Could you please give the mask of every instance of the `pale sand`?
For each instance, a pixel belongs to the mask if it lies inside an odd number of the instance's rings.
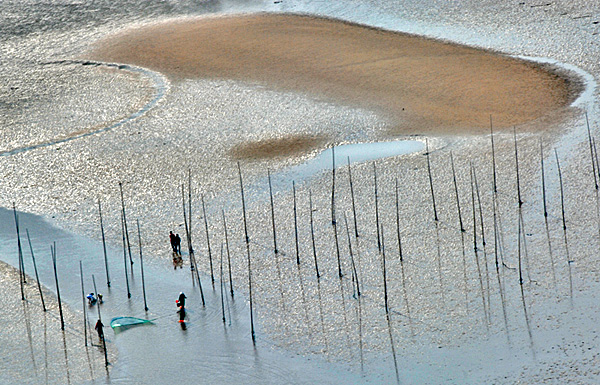
[[[484,50],[322,18],[284,14],[255,14],[210,18],[188,19],[144,26],[126,31],[101,42],[90,55],[95,59],[134,64],[162,72],[175,81],[182,78],[225,78],[259,82],[277,89],[301,92],[347,105],[371,109],[390,119],[392,134],[463,133],[489,133],[490,115],[497,130],[539,120],[559,120],[578,92],[579,86],[551,69]]]

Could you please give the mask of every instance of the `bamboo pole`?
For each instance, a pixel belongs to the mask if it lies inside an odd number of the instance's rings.
[[[26,232],[33,263],[38,289],[40,296],[43,309],[44,313],[45,312],[47,311],[44,300],[43,294],[39,277],[35,258],[32,246],[31,240],[28,229],[26,229]]]
[[[490,135],[491,141],[492,155],[493,177],[493,193],[497,195],[497,177],[495,153],[494,138],[493,126],[492,121],[492,115],[490,115]]]
[[[496,194],[492,193],[493,205],[493,214],[494,236],[494,249],[495,261],[496,273],[498,285],[502,308],[504,321],[508,344],[511,344],[510,338],[510,334],[508,324],[508,319],[506,309],[506,303],[504,289],[501,278],[499,269],[500,263],[498,258],[499,248],[499,242],[497,221],[496,204]]]
[[[545,172],[544,168],[544,164],[543,143],[540,137],[540,152],[541,168],[542,188],[544,215],[546,234],[547,238],[548,248],[552,272],[553,284],[556,288],[557,281],[556,280],[555,264],[554,263],[553,252],[550,235],[547,207],[546,196]]]
[[[390,340],[392,355],[395,371],[396,381],[399,385],[399,372],[397,358],[393,336],[393,330],[392,326],[391,315],[389,311],[389,301],[387,283],[387,275],[386,262],[384,236],[383,225],[381,231],[381,236],[382,246],[381,250],[382,264],[383,277],[384,289],[384,301],[386,313],[386,317],[388,324],[388,328]]]
[[[18,222],[18,218],[15,205],[13,202],[13,210],[16,228],[17,239],[18,253],[19,275],[20,286],[21,294],[21,298],[23,302],[25,300],[24,285],[25,281],[24,276],[25,276],[23,260],[22,245],[21,245],[19,225]]]
[[[129,284],[128,276],[127,259],[127,248],[125,232],[125,228],[123,218],[123,212],[121,213],[122,233],[123,248],[124,258],[124,269],[126,281],[127,294],[128,298],[131,298],[131,294]]]
[[[331,213],[332,225],[336,225],[335,206],[335,154],[335,146],[332,146],[332,183],[331,204]]]
[[[185,198],[184,187],[182,184],[182,203],[184,222],[185,229],[186,233],[186,237],[188,244],[188,248],[190,260],[190,267],[192,275],[192,281],[194,278],[194,273],[195,273],[199,288],[202,302],[202,306],[205,307],[205,301],[202,284],[199,275],[199,268],[195,259],[195,253],[192,244],[191,235],[191,231],[188,222],[185,206]]]
[[[480,192],[478,184],[477,177],[475,169],[473,169],[473,175],[474,179],[479,210],[481,234],[483,250],[484,262],[485,267],[486,287],[487,291],[488,311],[488,316],[491,317],[490,292],[490,288],[489,271],[487,254],[485,233],[485,229],[483,215],[483,208],[481,202]],[[491,324],[491,320],[489,317],[488,320]]]
[[[517,145],[516,128],[514,128],[513,131],[514,136],[515,152],[516,172],[517,190],[519,207],[523,206],[523,202],[521,198],[520,179],[519,171],[518,152]]]
[[[223,324],[226,324],[225,307],[224,301],[223,276],[223,243],[221,243],[220,258],[220,295],[222,311],[222,318]]]
[[[184,224],[184,228],[186,233],[186,239],[188,246],[188,251],[190,262],[190,270],[192,282],[193,286],[195,286],[195,273],[198,268],[195,261],[192,245],[191,238],[191,228],[188,215],[186,208],[185,191],[184,184],[181,184],[182,204]],[[178,252],[176,249],[174,252],[174,257],[176,258]],[[188,201],[188,208],[191,209],[191,205]],[[174,261],[174,270],[177,267]],[[188,197],[191,198],[191,193]]]
[[[438,222],[438,218],[436,204],[434,191],[432,175],[431,169],[429,148],[428,144],[428,140],[426,138],[426,150],[427,164],[429,179],[433,205],[434,217],[435,221]]]
[[[453,177],[453,181],[455,193],[457,208],[458,215],[460,228],[460,231],[464,233],[465,231],[464,224],[463,224],[461,208],[460,203],[458,187],[455,169],[455,163],[454,165],[453,154],[451,150],[450,154],[451,162],[451,166]]]
[[[375,208],[376,228],[377,238],[378,252],[381,253],[382,248],[379,223],[378,197],[377,174],[376,166],[376,162],[373,162],[374,184],[374,194]]]
[[[140,256],[140,265],[141,269],[142,287],[143,291],[144,307],[144,311],[148,311],[145,286],[144,274],[143,261],[142,248],[141,235],[140,228],[139,219],[135,222],[137,223],[138,237]]]
[[[523,231],[521,227],[521,221],[519,221],[518,236],[518,250],[519,272],[519,281],[522,303],[528,334],[530,342],[530,346],[535,359],[535,351],[533,345],[533,338],[532,333],[527,307],[524,291],[523,278],[522,272],[521,257],[521,236],[525,237],[524,236]]]
[[[598,188],[595,189],[596,205],[596,213],[598,225],[599,239],[599,243],[600,241],[600,194]],[[597,166],[598,164],[598,158],[595,140],[592,138],[593,153],[594,157],[593,159],[592,157],[592,163],[594,166],[594,162]],[[594,179],[596,182],[596,176],[594,172]],[[599,175],[600,177],[600,172]]]
[[[270,170],[268,169],[267,168],[268,176],[269,192],[270,198],[271,216],[272,222],[273,244],[274,248],[274,252],[277,258],[278,252],[277,244],[276,229],[275,221],[274,208],[274,203],[273,196],[271,179]]]
[[[251,332],[253,343],[255,343],[255,334],[253,318],[253,310],[252,287],[252,275],[250,253],[248,232],[246,215],[245,202],[241,169],[240,162],[237,163],[238,167],[240,184],[241,191],[241,195],[243,214],[243,219],[246,245],[248,265],[248,282],[249,294],[250,310]]]
[[[361,297],[361,294],[359,280],[355,263],[353,254],[351,241],[348,223],[347,218],[345,212],[344,214],[344,219],[346,228],[346,232],[348,241],[349,252],[350,256],[353,275],[353,276],[355,280],[357,295]]]
[[[110,289],[110,283],[111,285],[110,278],[108,265],[107,256],[107,250],[105,237],[105,233],[103,223],[102,211],[100,198],[98,198],[98,204],[100,221],[100,225],[102,238],[105,267],[107,281],[107,285]]]
[[[571,265],[574,261],[570,259],[569,253],[567,233],[566,217],[565,212],[564,197],[564,193],[562,175],[558,155],[555,148],[555,153],[557,164],[558,173],[559,177],[561,198],[561,208],[563,228],[563,232],[565,248],[568,266],[569,274],[569,289],[570,293],[571,305],[573,301],[573,290],[572,269]]]
[[[105,367],[108,367],[109,364],[107,354],[106,343],[105,338],[102,338],[103,349],[104,353],[105,363]],[[97,298],[98,296],[98,292],[96,286],[95,277],[92,273],[92,277],[94,289],[96,296]],[[97,307],[98,313],[98,319],[102,325],[102,321],[100,308],[100,304],[99,302]]]
[[[343,278],[343,275],[341,267],[341,260],[339,242],[338,238],[337,225],[338,224],[334,223],[333,226],[334,237],[336,250],[338,273],[339,278]]]
[[[191,171],[191,167],[188,167],[188,217],[189,235],[191,241],[192,227],[192,184]]]
[[[124,227],[124,231],[126,238],[127,248],[130,261],[131,265],[134,263],[132,258],[131,247],[129,238],[127,222],[126,217],[126,213],[123,194],[122,182],[119,182],[120,193],[121,197],[122,209]],[[132,275],[133,273],[133,268],[132,270]]]
[[[357,223],[357,219],[355,201],[354,193],[352,176],[350,164],[350,158],[348,155],[347,159],[348,163],[348,167],[349,183],[351,195],[352,208],[354,223],[355,237],[358,238],[359,236],[358,228]]]
[[[414,332],[412,322],[408,297],[408,293],[406,285],[406,279],[402,246],[400,228],[399,201],[399,187],[398,180],[396,177],[395,182],[396,218],[397,237],[398,241],[399,257],[401,268],[402,285],[406,308],[407,312],[407,316],[409,320],[409,324],[412,336],[414,336]]]
[[[594,180],[595,190],[599,190],[598,180],[596,176],[596,165],[594,161],[594,154],[592,140],[591,131],[588,118],[587,111],[585,114],[586,120],[587,130],[590,149],[593,174]]]
[[[85,300],[85,294],[83,276],[82,262],[81,260],[79,261],[80,273],[81,284],[82,304],[83,317],[84,329],[84,345],[87,346],[87,314]]]
[[[462,215],[460,203],[458,185],[456,175],[454,160],[452,150],[450,154],[452,174],[453,174],[453,181],[455,193],[457,208],[460,229],[462,250],[463,268],[464,289],[465,295],[465,307],[467,314],[469,309],[468,302],[468,288],[467,265],[466,259],[465,240],[465,234],[466,232],[462,218]]]
[[[64,318],[62,309],[62,305],[60,293],[59,283],[58,279],[56,263],[57,260],[56,245],[55,241],[53,247],[51,244],[51,253],[53,265],[54,274],[56,287],[57,289],[57,295],[59,306],[59,310],[61,325],[61,330],[64,331],[65,329]]]
[[[471,162],[470,167],[471,187],[473,218],[473,245],[478,275],[480,286],[483,308],[484,315],[486,328],[490,329],[488,323],[489,319],[484,290],[483,281],[480,265],[477,242],[477,234],[476,211],[475,200],[474,183],[473,166]]]
[[[229,244],[228,237],[227,225],[225,215],[224,209],[222,209],[222,214],[224,231],[224,235],[227,254],[228,264],[229,281],[230,285],[230,293],[232,298],[234,297],[233,280],[232,278],[231,259]]]
[[[295,243],[296,259],[297,265],[300,265],[299,250],[299,242],[298,229],[297,212],[296,191],[295,185],[295,181],[292,181],[293,193],[293,203],[294,225]]]
[[[316,249],[315,241],[314,228],[313,210],[312,203],[312,194],[310,189],[309,191],[309,203],[310,223],[311,237],[313,254],[315,265],[316,276],[319,280],[320,276],[318,265]]]
[[[201,197],[202,205],[204,220],[205,228],[207,243],[209,259],[211,275],[211,280],[214,290],[214,285],[215,279],[214,281],[213,266],[212,255],[210,241],[209,233],[208,228],[208,224],[205,207],[204,195],[202,193]]]

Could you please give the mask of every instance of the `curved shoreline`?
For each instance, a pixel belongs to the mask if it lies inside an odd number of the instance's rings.
[[[67,142],[108,131],[134,120],[143,115],[158,104],[158,103],[165,95],[169,87],[169,82],[161,73],[155,72],[148,69],[130,65],[82,60],[62,60],[62,61],[46,63],[44,64],[57,64],[62,65],[75,64],[97,66],[102,66],[135,73],[139,73],[151,80],[155,92],[152,98],[138,110],[124,118],[119,119],[100,128],[89,131],[81,130],[68,135],[64,137],[50,140],[32,145],[15,148],[9,150],[1,151],[0,156],[10,156],[32,150],[51,146]]]

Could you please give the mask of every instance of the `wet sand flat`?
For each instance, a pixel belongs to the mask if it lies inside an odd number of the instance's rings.
[[[573,100],[577,87],[566,78],[547,68],[492,52],[405,34],[380,30],[330,19],[286,14],[254,14],[205,18],[185,19],[153,24],[128,30],[104,40],[89,54],[95,59],[135,64],[165,73],[173,80],[184,78],[224,78],[257,82],[279,89],[301,92],[349,105],[367,108],[384,114],[392,120],[393,132],[401,134],[420,133],[488,132],[490,115],[496,128],[510,127],[559,113]]]

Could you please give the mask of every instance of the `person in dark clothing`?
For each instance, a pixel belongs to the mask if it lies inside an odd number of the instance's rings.
[[[177,243],[175,233],[174,235],[172,231],[170,231],[169,235],[170,241],[172,248],[173,252],[176,253],[177,253]]]
[[[100,319],[96,322],[95,329],[97,330],[100,340],[104,340],[103,327],[104,326]]]
[[[185,299],[187,298],[183,292],[180,292],[177,303],[178,303],[178,306],[183,307],[185,306]]]
[[[176,233],[175,238],[175,250],[180,256],[181,254],[181,239],[178,233],[177,235]]]

